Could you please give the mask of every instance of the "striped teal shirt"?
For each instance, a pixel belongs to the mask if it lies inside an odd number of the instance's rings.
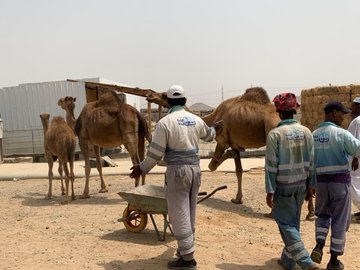
[[[314,145],[311,131],[307,128],[301,125],[295,119],[287,119],[280,122],[277,127],[270,131],[267,138],[265,164],[265,175],[266,193],[274,193],[277,187],[289,187],[305,185],[307,180],[311,187],[315,186],[314,163]]]
[[[315,161],[316,175],[349,173],[351,169],[348,162],[348,156],[353,156],[360,157],[360,141],[355,138],[350,132],[342,128],[331,122],[324,122],[313,132],[315,152]]]

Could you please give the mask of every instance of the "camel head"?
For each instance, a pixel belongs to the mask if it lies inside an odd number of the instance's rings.
[[[58,104],[62,109],[67,110],[73,111],[75,107],[76,97],[73,97],[67,96],[63,98],[61,98],[58,100]]]
[[[49,124],[50,115],[47,113],[42,113],[41,115],[40,113],[40,117],[42,124],[44,133],[44,135],[47,130],[48,130]]]
[[[41,114],[40,115],[41,121],[46,121],[44,122],[49,121],[50,117],[49,113],[43,113]]]
[[[147,94],[146,100],[150,102],[155,103],[164,107],[169,108],[169,104],[167,102],[167,97],[166,92],[159,93],[155,92],[148,95]]]

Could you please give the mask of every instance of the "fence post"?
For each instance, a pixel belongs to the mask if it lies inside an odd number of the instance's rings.
[[[3,148],[2,144],[3,134],[3,122],[1,116],[0,117],[0,163],[3,163]]]

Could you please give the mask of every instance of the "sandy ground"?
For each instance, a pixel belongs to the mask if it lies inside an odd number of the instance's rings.
[[[46,179],[32,179],[16,181],[0,181],[1,216],[0,221],[0,269],[50,269],[54,270],[67,269],[100,269],[104,270],[127,269],[165,269],[169,259],[174,258],[176,243],[174,237],[167,233],[164,243],[158,240],[150,219],[145,230],[140,233],[132,233],[126,230],[123,224],[117,221],[128,203],[116,193],[133,187],[133,181],[125,175],[104,177],[109,187],[109,193],[97,194],[100,184],[97,177],[92,177],[90,181],[91,198],[83,200],[78,199],[67,205],[60,205],[60,181],[54,180],[53,200],[44,200],[48,184]],[[244,174],[244,205],[235,205],[230,202],[236,191],[235,173],[213,172],[203,172],[201,191],[210,191],[221,185],[227,185],[228,189],[220,191],[207,200],[198,205],[196,243],[196,259],[198,263],[198,269],[213,269],[230,270],[234,269],[253,270],[264,270],[281,269],[276,262],[283,246],[275,221],[262,216],[270,211],[265,204],[264,181],[264,173],[262,169],[253,169]],[[346,254],[341,258],[348,270],[360,269],[360,242],[358,238],[360,234],[360,224],[352,223],[347,236]],[[302,236],[307,248],[311,249],[314,244],[314,221],[305,221],[306,208],[304,207],[302,215]],[[160,174],[149,174],[146,183],[162,185],[164,176]],[[84,184],[84,178],[77,178],[75,194],[81,194]],[[327,251],[320,269],[325,269],[329,256]],[[162,215],[157,215],[157,224],[162,228]]]

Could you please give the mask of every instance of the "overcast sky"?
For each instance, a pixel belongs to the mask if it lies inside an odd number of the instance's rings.
[[[227,98],[242,94],[247,87],[262,86],[268,91],[270,98],[283,91],[291,91],[299,95],[302,89],[331,84],[336,85],[360,84],[360,0],[303,0],[299,1],[281,0],[142,0],[50,0],[0,0],[0,87],[17,85],[22,83],[52,81],[79,78],[100,77],[143,88],[150,88],[156,91],[165,91],[171,84],[179,84],[185,87],[190,105],[196,102],[203,102],[212,106],[218,105],[223,97]]]

